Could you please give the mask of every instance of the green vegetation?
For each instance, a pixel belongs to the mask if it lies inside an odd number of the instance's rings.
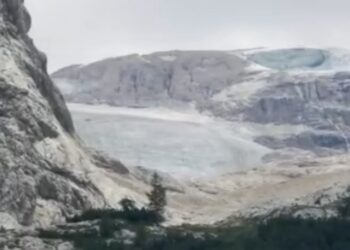
[[[248,221],[240,226],[230,227],[191,226],[185,225],[177,227],[163,227],[158,225],[160,214],[164,212],[166,197],[162,190],[158,177],[153,177],[153,191],[149,194],[150,204],[148,208],[137,209],[133,200],[125,199],[120,202],[123,210],[94,210],[88,211],[77,217],[70,219],[74,222],[78,221],[99,219],[99,228],[88,232],[55,234],[55,232],[41,232],[41,238],[61,238],[73,241],[77,249],[86,250],[350,250],[350,198],[347,196],[335,203],[340,216],[335,218],[315,219],[292,218],[287,216],[272,219],[265,221]],[[130,232],[129,237],[122,236],[122,230]],[[115,220],[127,222],[121,225],[116,226]]]
[[[71,218],[67,218],[67,222],[74,223],[84,221],[95,220],[104,218],[125,220],[125,221],[133,223],[158,224],[164,220],[163,216],[165,207],[167,203],[166,198],[166,190],[161,183],[162,181],[159,175],[155,173],[152,178],[152,189],[150,193],[146,193],[149,199],[149,203],[147,208],[144,207],[140,209],[137,208],[134,201],[126,198],[121,200],[119,203],[122,208],[121,210],[115,209],[92,209],[85,211],[81,214],[75,216]]]
[[[119,203],[121,206],[123,211],[132,211],[137,210],[135,203],[136,202],[127,198],[124,199],[122,199]]]
[[[103,217],[100,221],[99,228],[100,236],[103,238],[109,238],[113,236],[113,232],[114,232],[116,228],[115,227],[113,219],[112,219],[108,217]]]
[[[154,173],[151,184],[152,184],[152,188],[151,192],[147,194],[149,201],[148,209],[160,215],[163,215],[166,204],[167,206],[166,194],[166,190],[162,185],[162,181],[160,177],[157,173]]]
[[[345,218],[346,218],[350,217],[350,187],[348,187],[347,190],[345,197],[344,197],[340,200],[338,205],[337,207],[337,211],[340,217]]]
[[[88,210],[79,215],[67,219],[67,222],[74,223],[85,221],[89,221],[96,220],[104,218],[108,218],[111,220],[120,219],[132,223],[156,224],[162,221],[163,217],[155,212],[144,208],[139,209],[128,210],[106,209],[94,209]]]
[[[142,226],[136,228],[136,236],[132,244],[126,244],[122,242],[114,240],[109,240],[101,236],[96,235],[93,237],[77,237],[73,239],[77,248],[84,250],[114,250],[118,249],[137,250],[240,250],[350,250],[350,221],[336,218],[325,220],[318,220],[294,218],[276,218],[264,223],[251,224],[239,227],[213,228],[205,228],[194,230],[186,226],[174,228],[167,228],[164,235],[155,235],[149,232],[146,227]]]

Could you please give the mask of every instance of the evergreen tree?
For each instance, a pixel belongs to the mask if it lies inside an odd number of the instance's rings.
[[[151,182],[152,188],[151,192],[147,194],[149,200],[149,204],[148,206],[149,210],[155,212],[160,215],[163,215],[165,208],[167,204],[166,193],[166,189],[163,187],[161,177],[156,173],[155,172],[153,176]]]
[[[132,200],[127,198],[122,199],[119,203],[121,205],[122,209],[124,212],[128,212],[137,210],[135,203],[136,202]]]

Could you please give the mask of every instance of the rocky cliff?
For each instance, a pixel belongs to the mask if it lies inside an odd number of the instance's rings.
[[[157,53],[144,56],[136,55],[132,55],[124,57],[108,59],[85,66],[73,66],[60,70],[52,75],[62,89],[68,101],[92,103],[96,102],[100,103],[103,102],[111,105],[124,106],[148,106],[171,105],[193,102],[206,102],[210,97],[229,86],[236,83],[241,79],[240,75],[243,71],[246,65],[245,61],[236,56],[230,55],[225,52],[206,51],[200,52],[185,52],[178,51],[174,52]],[[67,89],[63,88],[67,85]]]
[[[21,225],[29,226],[35,224],[46,225],[54,221],[64,221],[64,216],[86,208],[97,206],[104,206],[106,202],[104,197],[94,183],[93,178],[99,175],[97,165],[103,165],[115,166],[117,171],[127,172],[121,164],[92,157],[83,150],[76,139],[72,121],[61,94],[53,84],[46,71],[46,56],[37,49],[27,34],[30,28],[30,17],[23,4],[23,0],[0,0],[0,7],[0,170],[0,223],[3,228],[15,228]]]

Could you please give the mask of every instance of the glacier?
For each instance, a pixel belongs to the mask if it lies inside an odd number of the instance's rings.
[[[335,71],[350,70],[350,53],[348,50],[336,48],[327,49],[305,48],[288,48],[286,49],[265,49],[248,51],[244,52],[248,59],[257,64],[270,69],[279,70],[304,70]]]
[[[164,109],[138,109],[78,104],[69,104],[69,108],[72,113],[75,124],[80,135],[88,145],[106,152],[130,166],[140,166],[166,173],[183,178],[196,176],[201,177],[221,174],[227,172],[236,172],[254,168],[262,164],[262,157],[271,150],[252,141],[248,133],[228,122],[198,114],[172,111]]]
[[[280,50],[264,51],[252,54],[249,58],[254,62],[261,65],[265,66],[269,68],[283,70],[287,69],[304,68],[313,68],[320,67],[326,60],[327,56],[328,55],[321,50],[315,49],[290,49],[286,50]]]

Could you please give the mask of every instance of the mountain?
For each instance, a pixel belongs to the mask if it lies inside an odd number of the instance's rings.
[[[275,50],[261,49],[226,51],[179,51],[161,52],[148,55],[133,55],[107,59],[90,64],[69,66],[52,74],[53,80],[62,91],[67,101],[79,133],[88,145],[102,150],[121,159],[129,166],[139,166],[164,172],[179,180],[174,184],[178,193],[171,193],[172,201],[169,206],[172,215],[182,215],[176,221],[212,223],[226,217],[265,215],[297,205],[296,214],[324,214],[320,208],[337,198],[347,187],[350,180],[349,163],[349,116],[350,52],[340,49],[288,48]]]
[[[245,155],[238,165],[246,160],[259,158],[263,167],[240,171],[226,171],[221,175],[198,176],[192,179],[175,178],[171,175],[162,175],[169,199],[166,211],[167,224],[191,223],[212,224],[222,220],[236,222],[231,216],[248,217],[256,215],[270,215],[274,211],[292,207],[295,215],[308,214],[326,216],[332,213],[325,205],[338,199],[350,181],[349,156],[341,153],[347,152],[347,133],[348,73],[338,71],[345,69],[347,56],[341,52],[307,49],[298,49],[279,52],[259,51],[209,52],[172,52],[158,53],[148,56],[132,56],[108,60],[85,66],[72,66],[53,75],[68,101],[87,103],[107,103],[113,105],[139,107],[125,110],[120,132],[135,135],[141,128],[130,126],[130,117],[137,118],[150,128],[146,121],[158,124],[152,135],[150,142],[164,137],[164,129],[179,128],[173,140],[179,143],[175,150],[182,145],[183,134],[197,147],[198,157],[216,155],[222,158],[221,149],[238,150],[235,155]],[[47,74],[45,55],[37,49],[28,35],[31,19],[21,0],[0,0],[0,223],[0,249],[74,249],[66,239],[54,239],[42,236],[43,229],[53,229],[73,233],[97,228],[95,223],[69,224],[67,218],[92,208],[117,207],[120,200],[126,197],[135,200],[138,207],[147,203],[145,194],[149,189],[150,171],[144,168],[124,165],[117,160],[86,147],[78,135],[90,118],[87,114],[96,107],[78,106],[75,110],[86,108],[88,112],[73,113],[78,126],[76,133],[71,117],[60,92]],[[113,117],[111,125],[117,124],[114,107],[109,111],[93,112],[94,128],[104,138],[109,137],[108,143],[117,143],[111,132],[98,126],[108,118],[107,113]],[[207,143],[212,150],[202,152],[203,140],[191,140],[193,134],[185,134],[185,129],[196,134],[198,139],[203,134],[212,136]],[[190,166],[197,172],[205,172],[206,160],[199,166]],[[164,108],[166,114],[150,112],[152,108]],[[282,69],[278,68],[281,60],[286,62]],[[186,116],[188,109],[197,113]],[[219,147],[211,147],[217,139]],[[103,116],[95,120],[98,112]],[[180,122],[180,127],[170,122]],[[91,133],[92,140],[99,139]],[[118,159],[118,154],[109,154]],[[166,159],[156,156],[151,159]],[[230,131],[234,126],[240,129]],[[216,125],[209,129],[208,124]],[[117,116],[123,111],[119,108]]]
[[[302,155],[325,156],[348,153],[349,149],[350,101],[350,53],[344,50],[336,49],[293,48],[274,50],[260,49],[227,51],[181,51],[161,52],[148,55],[132,55],[108,59],[85,65],[75,65],[64,68],[52,74],[53,79],[62,91],[68,102],[91,104],[106,104],[111,106],[139,108],[166,108],[179,111],[194,110],[202,114],[232,122],[237,126],[247,129],[252,136],[252,141],[272,151],[264,156],[265,160],[290,157],[289,152],[297,152]]]

